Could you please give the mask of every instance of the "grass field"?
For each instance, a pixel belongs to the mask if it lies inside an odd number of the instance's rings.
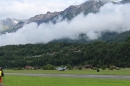
[[[85,78],[75,78],[59,77],[41,77],[25,76],[6,76],[5,79],[5,81],[3,81],[4,85],[7,86],[129,86],[130,84],[130,80],[124,80],[108,79],[93,79],[89,78],[91,79]]]
[[[81,78],[65,77],[55,77],[41,76],[43,77],[37,76],[20,76],[10,75],[6,75],[6,73],[22,73],[39,74],[100,74],[105,75],[103,74],[108,75],[130,75],[130,69],[122,69],[120,70],[100,70],[100,72],[96,72],[96,70],[67,70],[63,71],[51,70],[4,70],[5,74],[4,81],[3,79],[3,84],[6,86],[130,86],[130,80],[116,79],[104,79],[88,78]]]

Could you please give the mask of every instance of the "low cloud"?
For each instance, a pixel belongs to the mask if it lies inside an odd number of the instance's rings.
[[[130,23],[129,25],[130,19],[130,10],[127,10],[130,8],[130,4],[119,5],[115,5],[111,3],[109,3],[105,5],[100,9],[100,12],[96,13],[97,14],[91,13],[85,16],[82,14],[79,15],[69,22],[65,20],[66,21],[59,22],[56,24],[54,24],[50,22],[48,24],[44,23],[38,26],[36,23],[31,23],[24,26],[16,32],[14,33],[7,33],[3,35],[0,35],[0,46],[5,45],[16,44],[37,43],[48,43],[48,42],[53,40],[56,39],[64,38],[65,37],[73,39],[77,38],[77,35],[78,37],[80,33],[84,33],[90,39],[88,40],[92,40],[96,39],[101,36],[101,33],[104,32],[108,31],[111,32],[117,32],[119,33],[130,30]]]

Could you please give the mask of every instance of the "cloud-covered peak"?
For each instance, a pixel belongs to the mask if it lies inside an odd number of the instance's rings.
[[[91,13],[90,13],[86,16],[83,15],[85,14],[81,14],[76,17],[69,22],[65,20],[56,24],[54,24],[50,22],[46,24],[47,23],[43,23],[38,26],[36,23],[31,23],[24,26],[20,29],[14,33],[8,33],[1,35],[0,36],[0,45],[18,44],[35,43],[47,43],[55,39],[66,38],[64,37],[74,39],[81,33],[87,34],[86,35],[87,37],[92,40],[96,39],[101,36],[101,33],[104,32],[108,31],[111,32],[118,32],[118,33],[130,30],[130,24],[129,26],[130,18],[130,11],[129,11],[125,8],[130,8],[130,4],[118,5],[120,4],[116,5],[111,3],[109,3],[100,8],[100,12],[96,13],[97,14]]]
[[[86,0],[0,0],[0,20],[3,19],[10,18],[23,19],[27,19],[38,14],[44,14],[48,11],[54,12],[55,11],[61,11],[68,7],[68,6],[73,5],[80,4],[84,2]]]

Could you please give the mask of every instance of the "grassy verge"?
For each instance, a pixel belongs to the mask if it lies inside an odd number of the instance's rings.
[[[3,83],[5,86],[128,86],[130,85],[130,81],[128,80],[124,80],[108,79],[93,79],[89,78],[91,79],[85,78],[76,78],[60,77],[43,77],[27,76],[6,76],[5,78],[5,82],[4,80]]]

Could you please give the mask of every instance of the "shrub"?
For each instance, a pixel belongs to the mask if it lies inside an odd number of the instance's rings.
[[[67,64],[67,68],[68,70],[72,70],[73,69],[71,65],[69,64]]]
[[[114,69],[110,67],[109,70],[113,70]]]
[[[77,68],[80,70],[82,70],[82,66],[81,65]]]
[[[18,70],[22,70],[22,67],[18,67]]]
[[[118,67],[116,67],[116,70],[120,70],[120,68]]]
[[[106,70],[106,66],[102,66],[102,70]]]
[[[16,68],[13,68],[13,70],[22,70],[22,68],[20,67]]]
[[[18,68],[13,68],[13,70],[18,70]]]
[[[98,70],[100,68],[97,67],[93,67],[93,70]]]
[[[46,64],[48,65],[43,66],[43,70],[54,70],[56,68],[52,65],[50,64]]]

